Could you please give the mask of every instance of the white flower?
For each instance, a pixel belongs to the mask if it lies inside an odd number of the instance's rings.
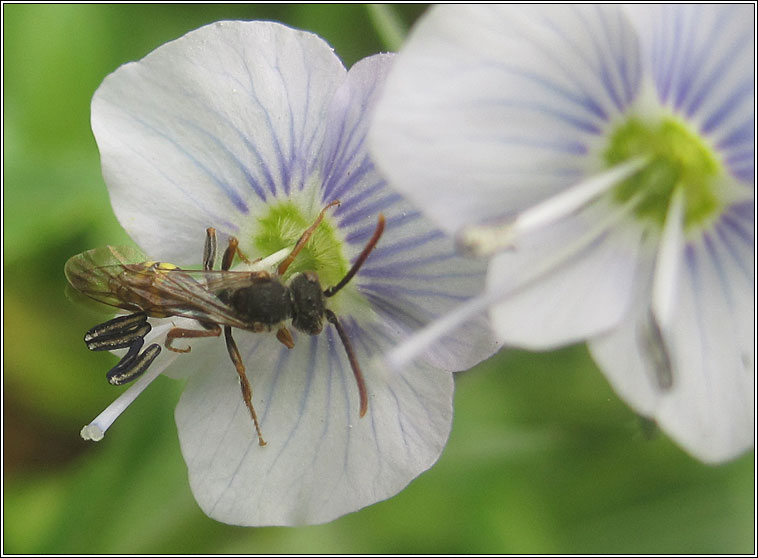
[[[139,62],[124,65],[103,81],[92,102],[92,125],[101,154],[103,171],[117,218],[151,260],[173,263],[187,269],[200,269],[206,228],[215,227],[219,234],[219,251],[229,235],[239,239],[241,251],[262,266],[281,260],[324,207],[336,199],[342,204],[326,211],[323,223],[288,272],[316,270],[324,288],[338,282],[374,232],[380,212],[387,218],[384,236],[354,279],[327,303],[347,331],[367,385],[368,405],[365,416],[359,417],[359,394],[346,353],[334,328],[326,322],[320,335],[310,336],[290,328],[296,346],[289,350],[270,332],[233,331],[252,386],[252,398],[267,446],[261,447],[241,395],[237,374],[221,338],[179,339],[193,350],[185,355],[163,350],[146,374],[82,434],[98,438],[137,394],[159,373],[189,378],[175,415],[193,494],[205,512],[217,520],[240,525],[290,525],[325,522],[395,494],[436,461],[446,442],[452,420],[453,371],[468,368],[497,350],[485,322],[472,322],[399,375],[385,376],[372,363],[377,355],[484,288],[485,266],[457,257],[453,243],[378,176],[365,148],[366,119],[392,60],[389,55],[366,58],[347,72],[329,46],[317,36],[268,22],[221,22],[201,28],[161,47]],[[160,343],[173,326],[200,329],[192,319],[151,319],[153,330],[145,341]]]
[[[542,350],[588,338],[591,352],[619,394],[640,413],[653,418],[687,450],[704,461],[725,461],[754,445],[754,16],[750,5],[604,6],[444,6],[433,8],[411,33],[390,74],[368,138],[376,162],[391,184],[416,201],[439,226],[457,235],[464,250],[490,258],[486,294],[455,312],[468,316],[489,305],[492,326],[509,343]],[[390,363],[405,362],[456,319],[447,319],[389,354]]]

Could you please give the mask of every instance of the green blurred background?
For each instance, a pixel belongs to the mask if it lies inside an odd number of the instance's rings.
[[[69,256],[92,247],[129,241],[113,216],[100,172],[97,149],[89,127],[89,102],[100,81],[122,63],[138,59],[158,46],[208,22],[223,19],[274,19],[324,36],[348,66],[365,56],[388,48],[364,5],[3,5],[4,88],[3,284],[4,553],[754,553],[754,452],[717,468],[695,461],[633,414],[613,393],[581,345],[545,355],[510,351],[457,378],[456,413],[451,439],[439,462],[398,496],[322,526],[299,528],[240,528],[220,524],[204,516],[191,497],[172,414],[182,385],[161,377],[117,422],[100,444],[84,443],[78,430],[113,400],[118,390],[106,384],[103,375],[115,358],[86,351],[81,335],[101,317],[66,300],[63,264]],[[408,25],[423,12],[424,6],[402,5],[395,11]]]

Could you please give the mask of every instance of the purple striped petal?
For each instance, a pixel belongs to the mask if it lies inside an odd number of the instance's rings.
[[[452,376],[429,367],[415,366],[387,381],[370,366],[370,355],[390,347],[387,341],[378,341],[372,331],[365,332],[348,320],[346,324],[364,373],[370,395],[367,415],[359,419],[357,387],[338,338],[330,327],[318,338],[295,334],[296,346],[291,350],[285,349],[272,337],[239,332],[236,337],[244,344],[243,361],[259,364],[249,366],[254,401],[267,445],[260,448],[248,412],[241,399],[237,376],[231,364],[224,360],[222,342],[216,352],[221,364],[189,379],[176,411],[181,446],[188,466],[191,486],[199,505],[211,517],[228,523],[244,525],[292,525],[321,523],[394,495],[435,462],[446,442],[452,419]]]
[[[117,217],[132,237],[151,256],[180,263],[198,263],[205,228],[212,225],[227,233],[236,233],[243,221],[260,212],[268,199],[300,189],[316,169],[317,148],[323,140],[326,109],[338,85],[344,80],[345,70],[329,46],[317,36],[272,23],[228,21],[203,27],[159,48],[141,61],[124,65],[106,79],[95,94],[92,105],[92,124],[102,157],[103,172]]]
[[[636,35],[618,7],[596,6],[585,9],[566,5],[545,7],[535,6],[447,6],[434,7],[411,34],[391,73],[371,131],[372,153],[391,182],[432,216],[441,228],[455,233],[463,225],[500,218],[519,211],[563,189],[597,168],[592,155],[598,141],[611,122],[633,102],[640,86],[641,72]]]
[[[377,368],[378,357],[412,333],[483,290],[486,264],[459,258],[451,241],[378,174],[366,148],[366,133],[372,109],[393,58],[379,55],[359,62],[347,73],[326,44],[315,36],[272,23],[223,22],[200,29],[156,51],[140,62],[124,66],[105,81],[93,100],[93,122],[115,211],[129,232],[151,256],[179,263],[199,261],[203,229],[211,225],[245,239],[270,202],[287,200],[306,214],[339,198],[341,206],[328,213],[346,258],[354,261],[374,232],[380,211],[387,217],[384,236],[354,279],[327,303],[348,335],[363,372],[369,400],[367,414],[361,419],[358,387],[344,348],[332,324],[313,338],[293,330],[295,348],[285,349],[272,332],[234,332],[252,386],[253,400],[267,446],[261,448],[240,391],[238,376],[221,339],[192,340],[192,355],[180,355],[166,373],[190,378],[176,411],[176,421],[194,495],[206,514],[221,521],[243,525],[286,525],[320,523],[394,495],[435,462],[446,442],[452,419],[452,371],[466,369],[499,349],[482,316],[460,327],[401,373],[390,375]]]
[[[726,213],[713,229],[688,247],[683,271],[678,285],[674,319],[669,331],[664,333],[672,364],[672,387],[664,390],[658,385],[655,374],[640,348],[639,335],[647,313],[650,297],[652,270],[641,264],[635,305],[631,316],[616,329],[591,341],[590,350],[619,394],[640,413],[655,418],[661,427],[696,457],[709,462],[721,462],[737,456],[754,445],[754,358],[755,324],[752,313],[745,310],[754,306],[754,236],[751,213],[735,209]]]
[[[660,103],[678,113],[705,137],[720,151],[732,174],[754,190],[755,34],[754,6],[747,5],[703,5],[636,6],[624,7],[635,24],[645,55],[645,63],[651,74]]]

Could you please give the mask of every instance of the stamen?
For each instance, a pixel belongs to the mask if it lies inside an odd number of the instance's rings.
[[[659,325],[655,316],[651,310],[646,320],[639,325],[638,332],[638,342],[642,354],[652,369],[654,379],[659,388],[663,391],[667,391],[672,388],[674,379],[670,355]]]
[[[152,329],[150,322],[145,322],[136,328],[131,330],[126,330],[109,335],[96,338],[90,337],[85,337],[85,342],[89,350],[94,351],[108,351],[130,347],[136,339],[143,339]]]
[[[627,161],[568,188],[518,214],[515,219],[504,224],[495,226],[477,225],[464,228],[461,232],[458,241],[459,247],[463,252],[473,256],[482,257],[490,256],[497,252],[513,247],[515,239],[519,236],[548,225],[576,211],[638,171],[645,165],[647,158],[639,157]]]
[[[274,268],[288,256],[292,252],[294,245],[283,248],[272,254],[264,258],[246,263],[239,263],[233,267],[233,271],[267,271],[272,272]]]
[[[150,332],[151,326],[147,320],[147,316],[143,313],[136,313],[116,317],[104,323],[91,328],[84,336],[84,340],[89,350],[95,351],[112,350],[129,347],[135,339],[142,338]]]
[[[497,293],[485,293],[467,301],[439,319],[430,323],[388,352],[384,357],[384,363],[390,372],[396,372],[401,370],[417,357],[428,349],[438,340],[456,329],[469,320],[483,314],[494,303],[501,299],[501,295]]]
[[[161,351],[161,347],[157,344],[151,344],[143,353],[129,357],[129,355],[112,369],[107,374],[108,381],[113,385],[122,385],[130,382],[137,378],[146,371]],[[142,346],[142,339],[133,346]]]
[[[677,286],[683,253],[684,235],[685,196],[683,188],[677,188],[670,201],[656,259],[653,281],[652,304],[652,312],[659,327],[665,330],[670,326],[677,291]]]
[[[177,356],[176,353],[167,352],[167,357],[163,359],[160,365],[149,368],[146,373],[136,380],[132,386],[125,391],[90,423],[82,428],[80,434],[83,439],[87,440],[98,441],[102,440],[106,431],[115,421],[120,415],[147,387],[154,380],[170,365]]]
[[[554,257],[535,267],[531,275],[525,277],[519,285],[509,292],[496,291],[488,291],[467,301],[449,313],[422,328],[384,355],[383,362],[377,364],[380,369],[384,368],[387,373],[397,373],[441,338],[451,333],[468,321],[484,313],[491,307],[517,294],[523,288],[528,287],[575,257],[607,230],[633,212],[642,197],[636,196],[615,210],[608,212],[602,220],[572,243],[567,245]]]

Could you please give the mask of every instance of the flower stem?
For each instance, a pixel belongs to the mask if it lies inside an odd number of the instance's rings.
[[[382,4],[367,4],[367,8],[369,16],[381,40],[390,51],[397,51],[403,43],[408,31],[408,29],[398,14],[394,5]]]

